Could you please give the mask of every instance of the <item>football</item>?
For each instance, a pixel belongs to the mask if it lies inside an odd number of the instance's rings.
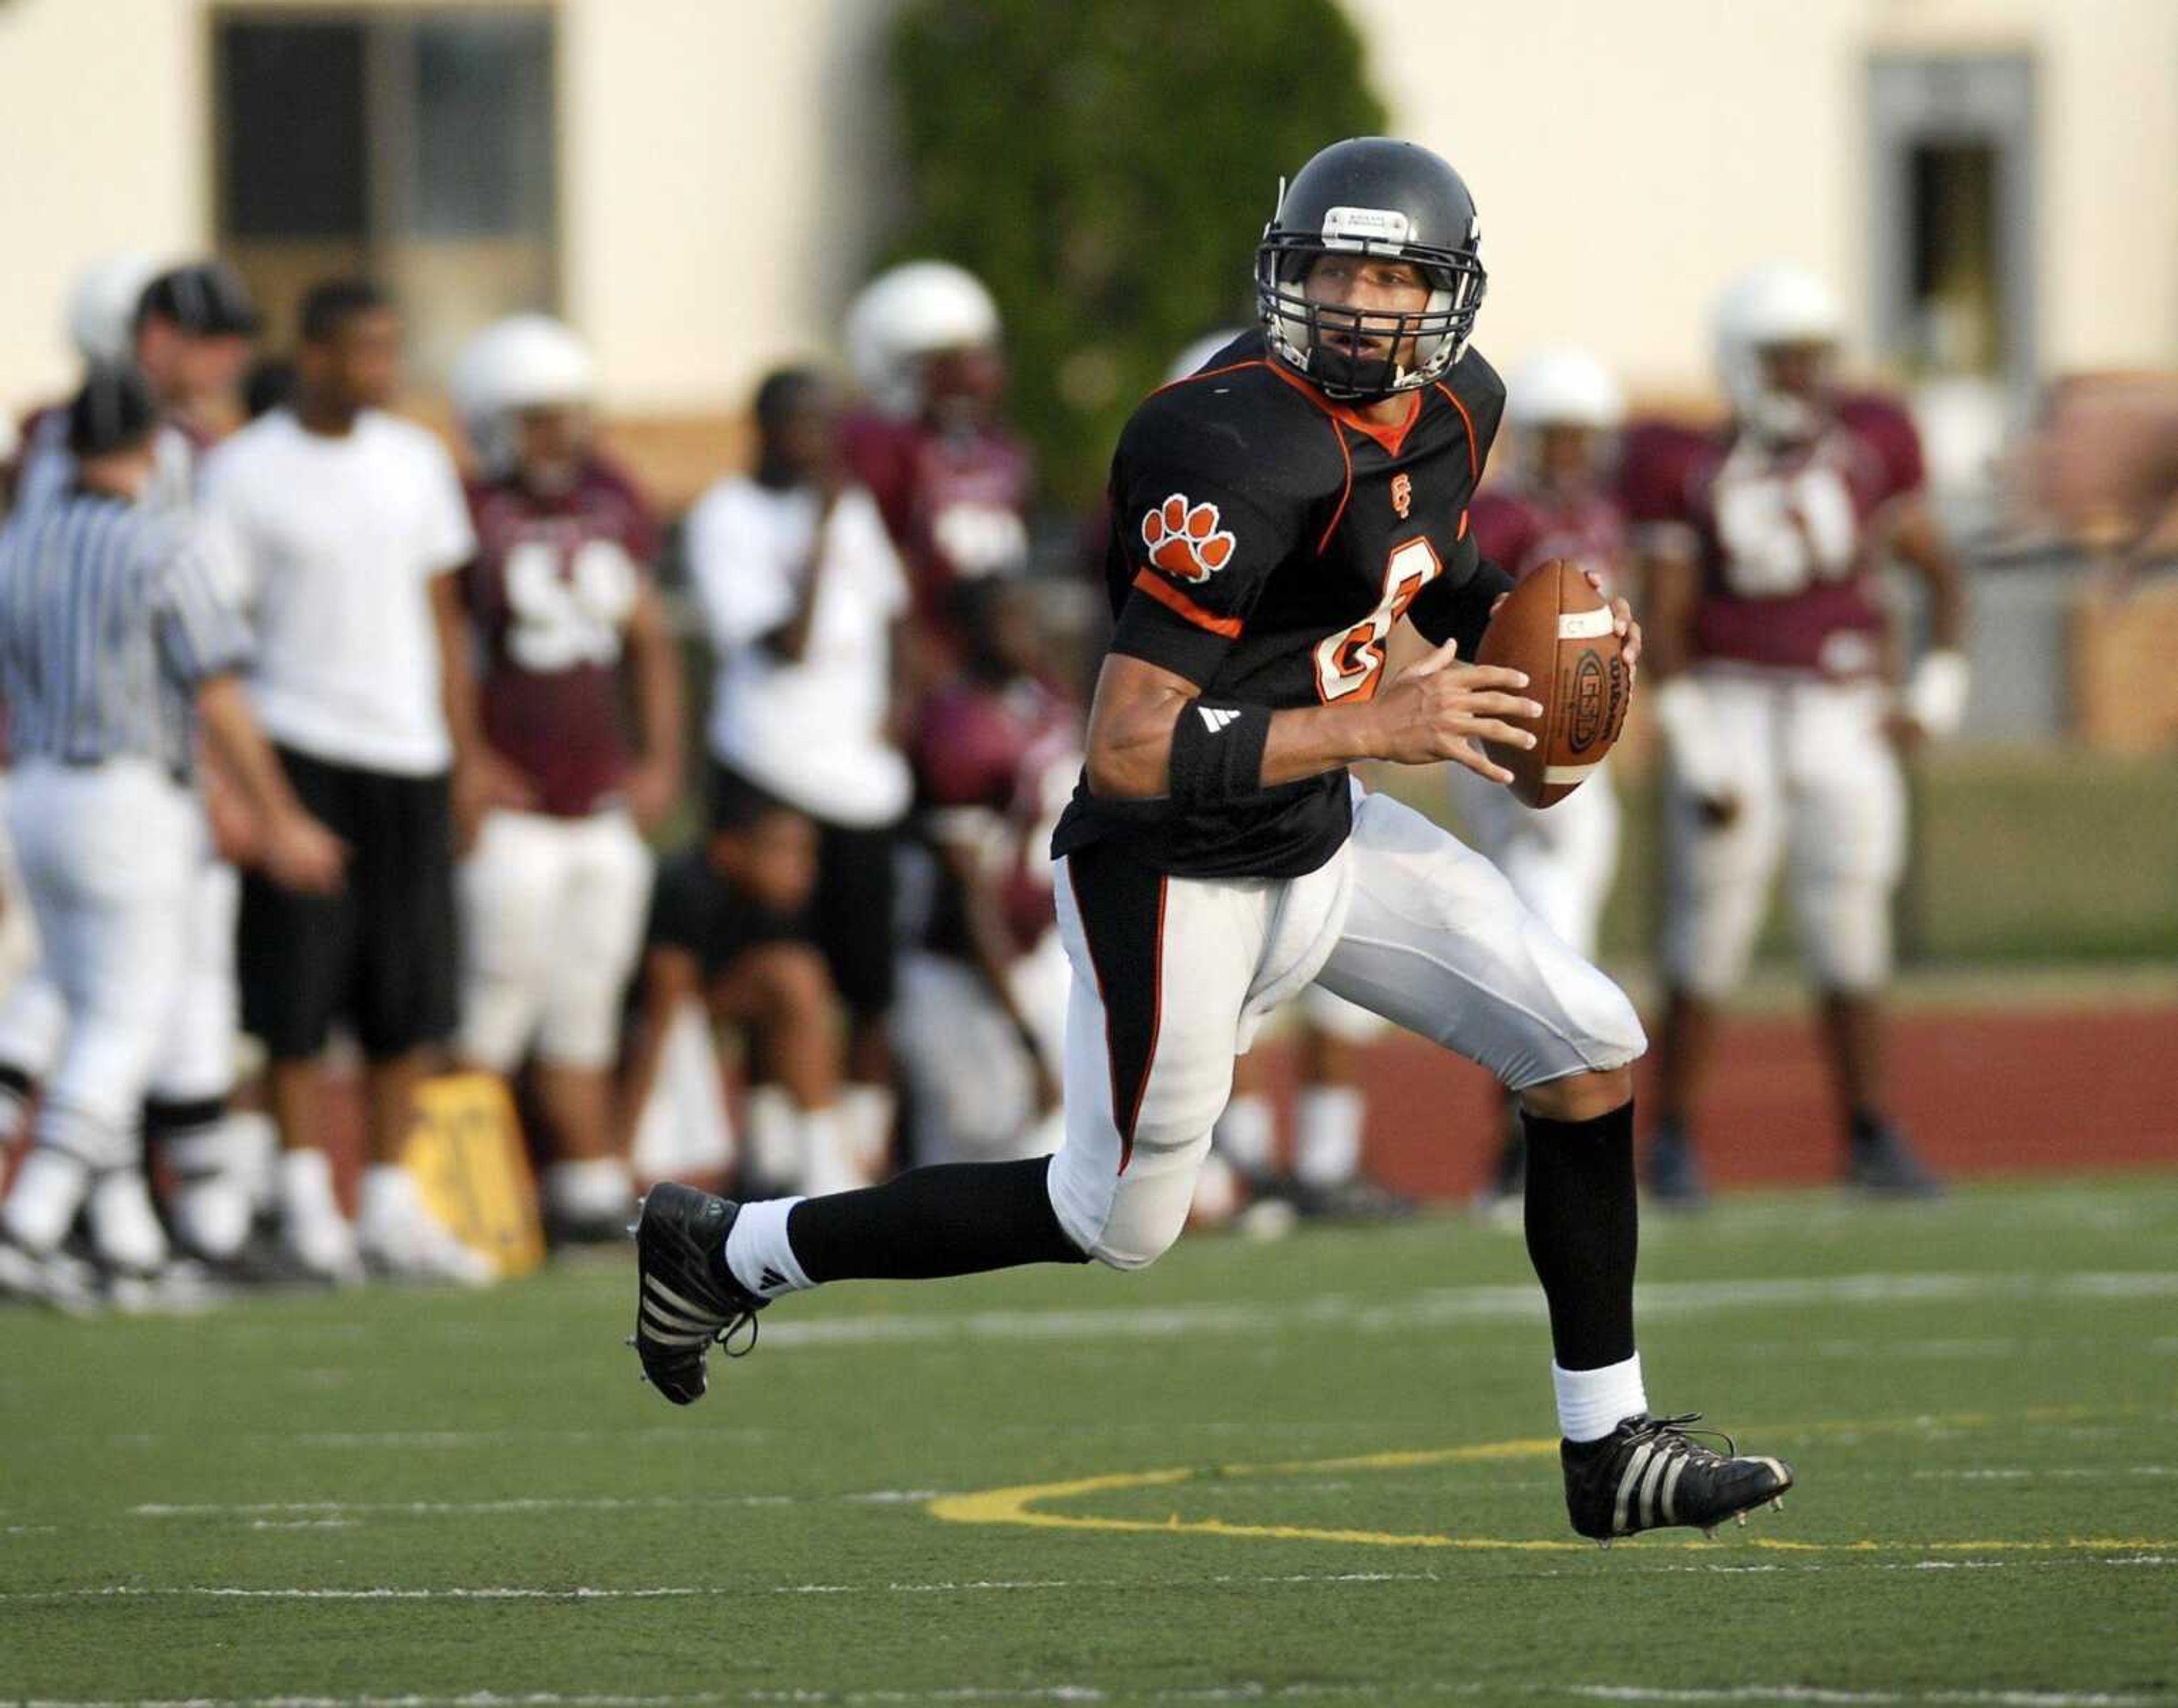
[[[1558,558],[1544,564],[1515,587],[1486,631],[1475,662],[1521,669],[1530,677],[1529,694],[1544,706],[1543,717],[1535,722],[1539,739],[1534,749],[1522,750],[1486,742],[1488,756],[1514,774],[1509,789],[1520,801],[1532,807],[1548,807],[1575,790],[1606,757],[1622,731],[1631,690],[1609,608],[1573,561]]]

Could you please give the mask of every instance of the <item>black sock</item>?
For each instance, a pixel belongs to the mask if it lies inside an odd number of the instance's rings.
[[[1566,1370],[1595,1369],[1622,1361],[1634,1356],[1633,1289],[1638,1248],[1638,1205],[1634,1176],[1633,1104],[1585,1121],[1562,1122],[1526,1115],[1528,1175],[1524,1214],[1527,1247],[1547,1298],[1556,1362]]]
[[[1039,1263],[1085,1263],[1088,1258],[1065,1236],[1051,1206],[1045,1184],[1049,1158],[1015,1162],[938,1165],[910,1170],[877,1187],[806,1199],[791,1209],[786,1231],[795,1258],[813,1283],[856,1279],[919,1280],[966,1274]]]

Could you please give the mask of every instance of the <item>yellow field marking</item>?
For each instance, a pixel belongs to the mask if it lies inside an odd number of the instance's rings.
[[[926,1503],[930,1514],[946,1522],[1055,1529],[1327,1542],[1381,1547],[1486,1551],[1553,1552],[1587,1550],[1593,1543],[1561,1539],[1524,1540],[1271,1524],[1239,1524],[1215,1519],[1183,1519],[1177,1512],[1161,1520],[1040,1511],[1042,1504],[1122,1491],[1178,1487],[1201,1482],[1412,1469],[1458,1463],[1557,1457],[1556,1439],[1524,1438],[1436,1449],[1395,1450],[1330,1459],[1123,1472],[937,1497]],[[1741,1545],[1771,1551],[1808,1553],[2063,1552],[2099,1552],[2168,1548],[2178,1543],[2150,1538],[2067,1538],[2061,1541],[2002,1540],[1825,1543],[1751,1536],[1739,1538]],[[1848,1433],[1988,1427],[1999,1420],[1990,1413],[1956,1413],[1945,1416],[1800,1426],[1799,1432]],[[2077,1408],[2044,1408],[2022,1414],[2034,1422],[2077,1421],[2091,1414]],[[1651,1535],[1649,1546],[1699,1549],[1707,1542],[1694,1538],[1666,1540]]]

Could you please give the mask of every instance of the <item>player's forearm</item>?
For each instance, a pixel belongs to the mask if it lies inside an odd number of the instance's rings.
[[[481,746],[480,720],[468,625],[458,605],[456,576],[444,575],[431,582],[430,598],[440,653],[441,705],[457,765],[468,761]]]
[[[1361,761],[1386,757],[1379,735],[1379,722],[1372,702],[1282,710],[1272,717],[1261,767],[1261,782],[1265,788],[1301,780]]]
[[[1135,718],[1098,720],[1092,728],[1087,768],[1091,793],[1106,799],[1152,799],[1186,793],[1174,785],[1172,754],[1182,717],[1218,715],[1232,708],[1200,707],[1195,700],[1175,696],[1169,703],[1146,709]],[[1255,786],[1267,789],[1313,777],[1362,760],[1381,757],[1371,707],[1365,704],[1289,709],[1264,714],[1260,708],[1245,708],[1240,715],[1268,718]]]
[[[681,768],[685,714],[681,667],[673,640],[654,594],[640,604],[631,636],[637,713],[643,759],[676,773]]]
[[[1913,505],[1898,527],[1894,548],[1921,578],[1929,600],[1929,643],[1932,651],[1954,652],[1963,647],[1965,622],[1965,579],[1963,569],[1928,505],[1923,503]]]
[[[1647,590],[1642,625],[1644,645],[1642,664],[1658,681],[1681,674],[1691,662],[1694,591],[1698,572],[1692,564],[1673,558],[1650,557],[1642,564],[1639,582]]]
[[[238,679],[230,674],[209,679],[196,690],[196,710],[205,746],[224,774],[261,820],[273,821],[298,816],[302,810],[278,759],[251,715]]]

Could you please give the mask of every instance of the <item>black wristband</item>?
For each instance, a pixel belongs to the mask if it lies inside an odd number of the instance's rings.
[[[1225,704],[1197,698],[1182,710],[1174,728],[1169,761],[1170,796],[1177,806],[1191,810],[1261,793],[1261,764],[1272,713],[1266,707]]]

